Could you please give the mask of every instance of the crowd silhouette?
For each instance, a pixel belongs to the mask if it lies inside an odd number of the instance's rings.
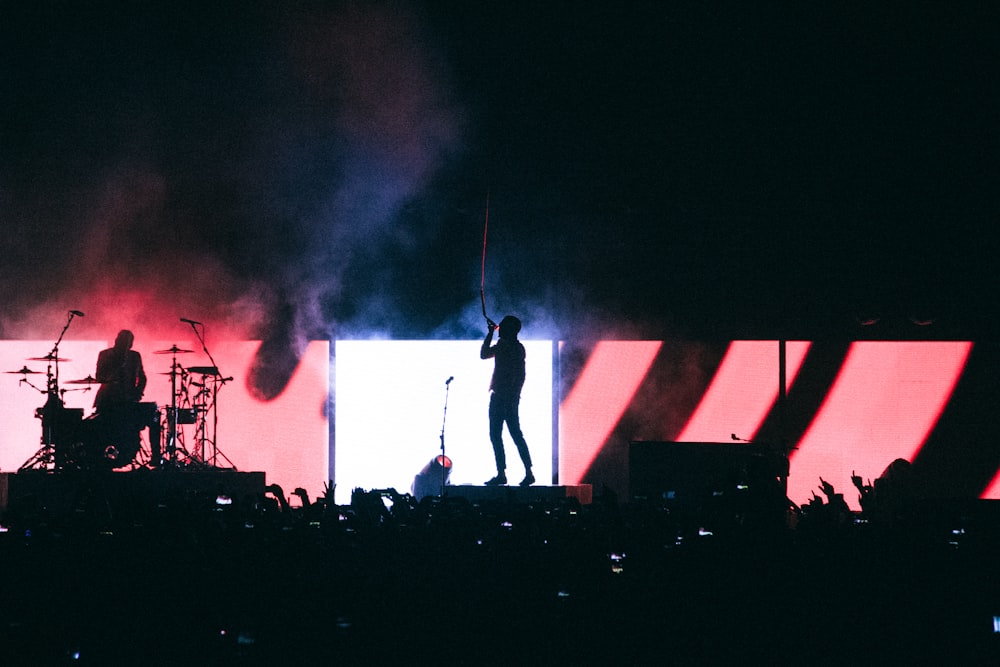
[[[665,502],[620,500],[604,489],[586,506],[571,498],[536,502],[472,501],[448,494],[418,499],[394,489],[353,489],[349,505],[334,504],[331,487],[313,499],[300,487],[290,493],[273,483],[259,493],[241,495],[221,486],[205,491],[176,490],[144,503],[108,498],[99,483],[81,485],[72,500],[57,513],[40,497],[22,497],[1,517],[0,558],[6,572],[0,628],[6,664],[289,664],[310,659],[362,664],[449,662],[468,665],[620,662],[682,664],[726,664],[765,659],[771,664],[820,663],[852,659],[867,663],[919,655],[946,642],[953,659],[996,657],[998,646],[992,624],[1000,587],[992,573],[996,521],[976,502],[921,522],[902,522],[905,469],[894,464],[871,485],[856,481],[864,510],[853,513],[831,485],[822,480],[811,503],[781,507],[780,526],[743,520],[744,505],[680,511]]]

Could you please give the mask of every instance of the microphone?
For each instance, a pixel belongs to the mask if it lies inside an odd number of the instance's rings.
[[[450,376],[445,382],[446,386],[450,384],[454,379],[454,376]]]
[[[193,325],[201,325],[202,323],[200,322],[185,318],[180,318],[180,321],[183,322]]]
[[[70,314],[76,316],[82,317],[85,314],[81,311],[77,310],[69,310]]]

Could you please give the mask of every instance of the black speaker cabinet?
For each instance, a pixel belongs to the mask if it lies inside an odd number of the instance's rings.
[[[788,468],[787,459],[770,446],[751,443],[710,443],[655,441],[632,441],[629,447],[629,474],[630,496],[633,500],[667,504],[692,509],[720,503],[755,504],[784,501]]]

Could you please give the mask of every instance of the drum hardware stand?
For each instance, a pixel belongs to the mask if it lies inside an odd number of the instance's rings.
[[[202,383],[198,386],[202,387],[195,398],[196,430],[197,446],[200,450],[199,455],[201,461],[210,467],[219,468],[220,458],[226,463],[228,468],[235,470],[235,466],[217,446],[217,405],[218,393],[225,384],[232,381],[233,377],[222,377],[217,364],[207,347],[204,334],[204,324],[183,318],[182,321],[187,322],[192,328],[211,364],[207,367],[192,367],[187,370],[202,375]],[[209,437],[207,426],[209,415],[211,415],[211,437]]]
[[[195,425],[194,448],[195,454],[200,462],[212,466],[206,459],[205,453],[206,447],[206,418],[209,407],[208,401],[209,387],[209,377],[203,374],[200,382],[191,381],[191,385],[198,389],[192,400],[192,407],[195,417]],[[198,372],[198,367],[192,372]]]
[[[166,438],[161,452],[159,445],[155,447],[150,442],[151,454],[150,461],[154,467],[178,464],[178,444],[180,450],[186,457],[190,458],[190,454],[186,450],[183,443],[183,434],[179,427],[179,412],[183,404],[179,405],[178,399],[182,394],[187,396],[187,372],[177,360],[177,354],[191,352],[191,350],[183,350],[174,345],[170,349],[157,351],[154,354],[172,354],[170,371],[166,374],[170,375],[171,389],[171,402],[166,411]]]
[[[167,410],[167,434],[163,453],[154,451],[152,455],[155,460],[159,453],[161,461],[152,460],[155,466],[176,461],[176,448],[178,435],[177,420],[177,396],[178,392],[177,385],[177,378],[183,372],[174,355],[169,374],[171,385],[171,402]]]
[[[54,422],[65,408],[59,387],[59,362],[64,360],[59,358],[59,345],[75,317],[83,314],[78,311],[70,310],[68,319],[50,353],[44,357],[34,358],[32,360],[47,361],[47,377],[46,388],[44,392],[22,376],[22,382],[47,395],[46,404],[36,410],[34,415],[42,421],[42,429],[41,446],[37,452],[20,466],[19,472],[31,469],[46,470],[51,464],[56,471],[63,467],[56,450],[56,440],[59,434]],[[20,372],[27,371],[26,365]]]
[[[193,407],[196,417],[196,451],[201,461],[212,468],[225,467],[236,469],[233,464],[215,445],[215,436],[217,429],[217,398],[220,388],[233,378],[220,378],[217,368],[213,367],[192,367],[190,372],[202,374],[202,383],[192,382],[191,384],[201,389],[194,396]],[[211,437],[207,427],[211,419]],[[220,466],[220,458],[225,461],[226,466]]]

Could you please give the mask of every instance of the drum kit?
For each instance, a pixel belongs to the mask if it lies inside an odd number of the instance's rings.
[[[219,458],[232,465],[218,449],[215,443],[217,420],[216,408],[218,392],[232,377],[223,378],[217,366],[182,366],[176,355],[194,352],[173,345],[169,349],[154,351],[158,355],[171,355],[170,370],[159,374],[169,376],[171,388],[171,404],[164,407],[164,420],[166,433],[162,446],[159,438],[150,438],[151,448],[151,465],[157,467],[177,464],[178,459],[185,462],[195,462],[218,468]],[[184,445],[184,435],[182,425],[194,425],[194,447],[189,451]]]
[[[170,370],[159,374],[169,376],[171,391],[170,404],[161,408],[154,402],[137,402],[93,414],[85,418],[83,409],[66,407],[65,394],[70,391],[88,391],[100,382],[92,376],[65,381],[64,385],[74,385],[74,389],[60,388],[59,363],[71,361],[60,356],[57,348],[77,311],[70,311],[70,318],[50,354],[26,360],[47,363],[46,371],[34,371],[25,364],[21,369],[4,372],[21,376],[19,384],[24,384],[46,396],[45,404],[34,411],[42,426],[41,447],[18,470],[112,470],[122,468],[195,468],[235,467],[218,449],[215,441],[217,421],[216,407],[219,390],[233,378],[224,378],[216,366],[182,366],[177,356],[195,352],[174,346],[167,349],[154,351],[155,355],[171,355]],[[185,425],[194,426],[194,446],[189,450],[185,445]],[[45,388],[34,383],[31,378],[36,375],[46,375]],[[140,432],[148,430],[148,449],[142,440]]]

